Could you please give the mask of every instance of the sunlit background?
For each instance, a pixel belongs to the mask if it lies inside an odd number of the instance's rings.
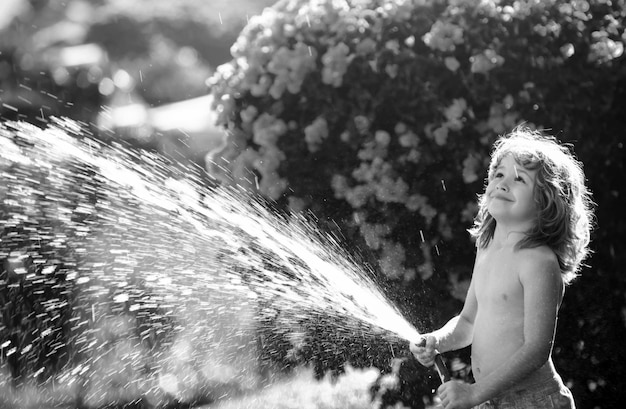
[[[37,1],[7,0],[0,3],[0,26],[1,36],[0,75],[2,82],[2,118],[45,122],[51,115],[64,115],[83,122],[105,133],[130,139],[144,146],[156,147],[163,152],[201,160],[204,154],[220,143],[223,132],[215,128],[210,108],[211,99],[206,81],[217,66],[231,59],[230,48],[249,19],[274,2],[266,0],[186,0],[173,3],[169,1]]]

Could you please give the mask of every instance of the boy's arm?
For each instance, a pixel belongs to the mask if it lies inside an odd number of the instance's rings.
[[[477,301],[474,286],[474,280],[472,277],[464,305],[461,313],[450,320],[441,328],[430,334],[436,338],[436,347],[439,352],[446,352],[463,348],[471,344],[473,337],[473,327],[477,309]]]
[[[474,287],[474,279],[472,278],[463,308],[460,314],[451,319],[441,328],[431,333],[425,334],[421,337],[425,342],[416,341],[416,344],[410,344],[411,351],[419,362],[423,365],[430,366],[434,364],[438,352],[445,352],[462,348],[471,344],[473,336],[473,325],[477,307],[477,302]]]
[[[513,355],[496,370],[486,376],[472,386],[472,394],[475,398],[476,404],[484,401],[510,388],[546,363],[551,354],[556,326],[558,310],[562,298],[564,287],[558,263],[555,257],[534,253],[532,257],[526,257],[519,274],[524,293],[524,343]]]

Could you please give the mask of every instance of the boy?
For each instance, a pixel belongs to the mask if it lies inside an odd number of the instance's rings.
[[[413,352],[422,365],[431,366],[437,351],[444,352],[472,345],[472,370],[476,383],[470,384],[454,381],[444,383],[438,390],[444,408],[575,408],[571,392],[563,383],[554,366],[551,355],[558,313],[566,285],[574,279],[581,263],[587,255],[592,216],[590,194],[586,187],[581,165],[569,152],[552,138],[519,127],[509,135],[498,139],[493,149],[485,192],[479,197],[479,212],[470,233],[477,239],[477,252],[472,279],[462,312],[438,330],[425,335],[425,347],[411,346]]]

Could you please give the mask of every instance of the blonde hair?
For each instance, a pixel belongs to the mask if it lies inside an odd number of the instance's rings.
[[[517,127],[510,134],[500,137],[494,144],[488,171],[488,180],[492,179],[495,171],[504,156],[511,154],[515,160],[527,169],[537,170],[533,196],[538,209],[535,223],[522,240],[517,244],[517,248],[532,248],[545,245],[552,249],[557,257],[564,281],[567,285],[575,279],[583,262],[590,252],[588,247],[593,223],[593,205],[590,192],[586,186],[581,162],[577,160],[567,147],[559,144],[555,138],[524,127]],[[468,230],[472,236],[476,238],[478,248],[485,248],[493,238],[496,222],[487,210],[485,192],[479,196],[479,209],[472,228]]]

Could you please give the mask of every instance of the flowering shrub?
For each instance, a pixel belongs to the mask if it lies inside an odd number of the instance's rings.
[[[220,124],[230,131],[224,149],[212,156],[211,168],[227,183],[238,182],[295,211],[309,209],[322,221],[332,218],[357,245],[367,245],[385,276],[421,290],[421,281],[429,279],[439,295],[447,291],[454,297],[463,300],[473,259],[473,246],[466,232],[476,211],[475,196],[482,189],[489,149],[495,138],[521,123],[547,129],[564,141],[577,141],[576,151],[586,164],[601,154],[589,154],[598,147],[587,135],[604,135],[608,145],[617,143],[623,117],[616,107],[624,82],[620,67],[624,59],[624,1],[436,0],[284,0],[251,20],[231,49],[233,60],[218,69],[210,81]],[[437,300],[439,321],[459,306]]]
[[[220,67],[211,81],[220,123],[231,131],[227,145],[214,160],[231,171],[236,181],[257,189],[268,198],[289,203],[293,210],[313,209],[317,215],[333,215],[339,207],[342,224],[358,229],[369,247],[379,256],[381,269],[389,278],[429,278],[433,273],[435,257],[453,240],[467,240],[463,231],[473,216],[475,194],[480,190],[489,147],[495,136],[536,117],[532,111],[542,110],[546,71],[567,69],[572,58],[599,65],[608,64],[623,54],[623,28],[616,20],[595,18],[594,10],[609,9],[610,5],[581,1],[564,4],[556,1],[536,2],[389,0],[364,0],[304,1],[290,0],[265,10],[262,15],[252,18],[232,48],[233,62]]]

